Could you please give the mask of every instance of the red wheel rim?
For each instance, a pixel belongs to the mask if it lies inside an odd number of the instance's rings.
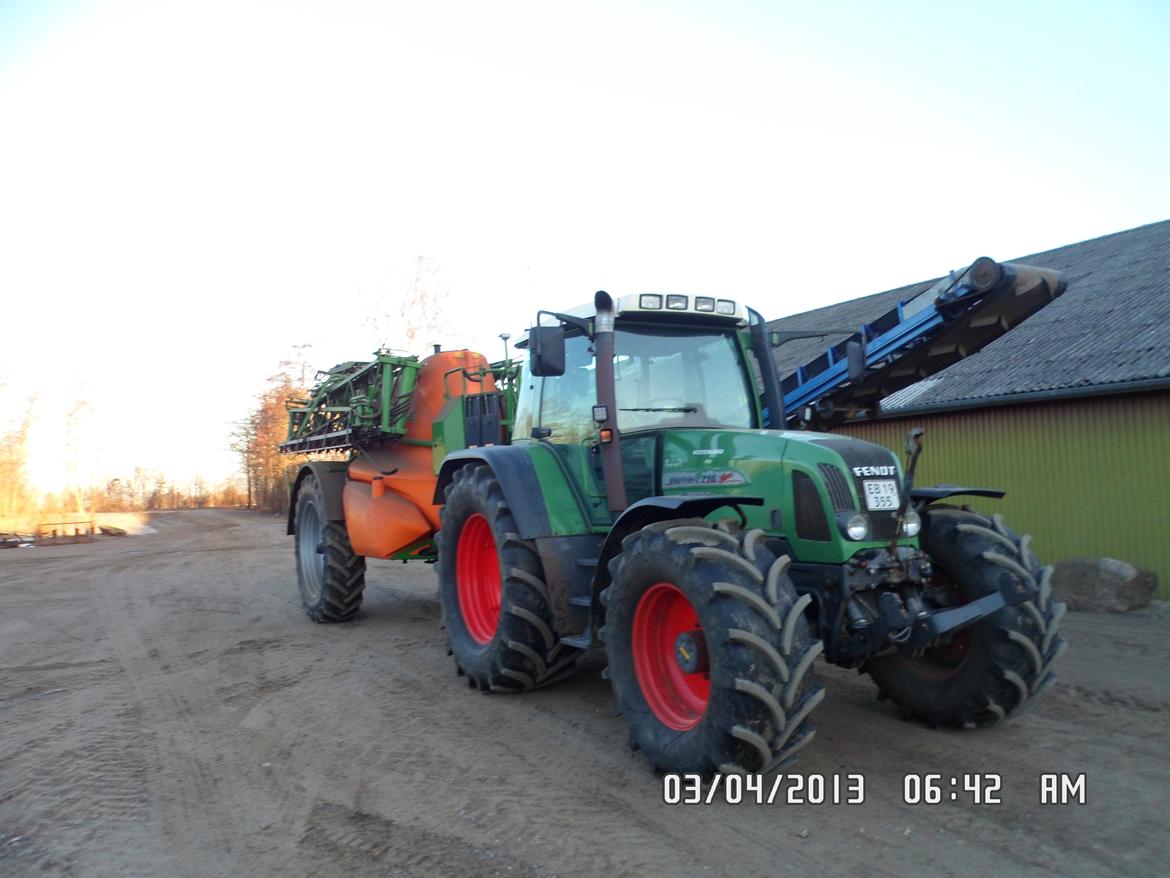
[[[460,532],[456,554],[456,577],[458,598],[463,621],[471,637],[480,645],[489,643],[495,635],[499,622],[502,589],[498,556],[491,528],[486,518],[477,512],[467,518]]]
[[[660,582],[650,587],[642,596],[635,610],[632,628],[632,650],[635,673],[644,698],[657,719],[670,729],[684,731],[694,728],[702,718],[710,697],[709,672],[686,673],[676,659],[676,643],[680,634],[702,630],[698,614],[684,593],[672,583]]]

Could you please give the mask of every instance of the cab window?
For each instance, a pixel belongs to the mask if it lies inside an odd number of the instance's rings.
[[[758,425],[746,379],[744,365],[734,334],[730,331],[697,331],[648,327],[618,327],[615,337],[615,376],[619,428],[624,432],[665,427],[713,427],[750,428]]]
[[[539,425],[552,431],[550,440],[559,443],[580,443],[593,436],[597,428],[591,417],[596,395],[592,347],[588,338],[579,335],[565,338],[565,373],[559,376],[542,378]]]

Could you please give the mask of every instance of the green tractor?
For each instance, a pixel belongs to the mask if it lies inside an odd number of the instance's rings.
[[[351,447],[351,461],[305,464],[296,478],[288,531],[295,533],[302,599],[317,621],[350,618],[360,602],[365,555],[437,562],[439,601],[456,672],[482,692],[521,692],[561,680],[587,650],[604,650],[617,707],[629,728],[629,741],[660,771],[760,773],[784,765],[813,738],[812,712],[825,695],[814,674],[817,658],[868,673],[882,696],[931,726],[986,727],[1019,713],[1053,682],[1052,666],[1065,647],[1058,630],[1064,610],[1028,543],[1000,520],[943,501],[965,494],[1003,496],[987,489],[913,486],[922,431],[911,433],[906,470],[889,450],[841,435],[798,428],[844,419],[863,399],[891,393],[895,363],[915,362],[917,375],[942,340],[964,333],[967,352],[986,343],[988,314],[1011,313],[1010,326],[1064,290],[1054,273],[982,260],[930,293],[929,309],[899,306],[897,320],[867,326],[806,369],[781,381],[772,364],[773,337],[758,314],[726,299],[675,295],[596,296],[592,306],[567,313],[541,312],[524,341],[529,364],[449,368],[444,375],[443,402],[433,417],[414,407],[429,420],[435,529],[404,454],[406,437],[345,426],[345,396],[354,415],[376,422],[378,400],[406,411],[393,392],[330,379],[294,410],[288,452],[324,447],[322,435]],[[396,525],[409,509],[418,527],[379,544],[370,534]],[[387,367],[383,388],[402,377]]]

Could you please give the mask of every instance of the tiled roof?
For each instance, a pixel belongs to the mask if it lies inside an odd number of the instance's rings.
[[[1170,384],[1170,224],[1168,220],[1007,261],[1060,270],[1069,282],[1064,295],[976,354],[919,383],[903,389],[883,401],[882,410],[902,408],[924,409],[1006,402],[1016,395],[1052,391],[1095,393],[1127,389],[1126,385]],[[831,327],[857,327],[930,286],[934,279],[769,322],[768,329],[792,330]],[[821,339],[791,341],[773,350],[782,377],[846,336],[834,335]]]

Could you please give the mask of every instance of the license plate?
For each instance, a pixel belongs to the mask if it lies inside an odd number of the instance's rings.
[[[890,510],[897,510],[899,503],[899,494],[896,480],[865,480],[863,484],[867,509],[871,511]]]

